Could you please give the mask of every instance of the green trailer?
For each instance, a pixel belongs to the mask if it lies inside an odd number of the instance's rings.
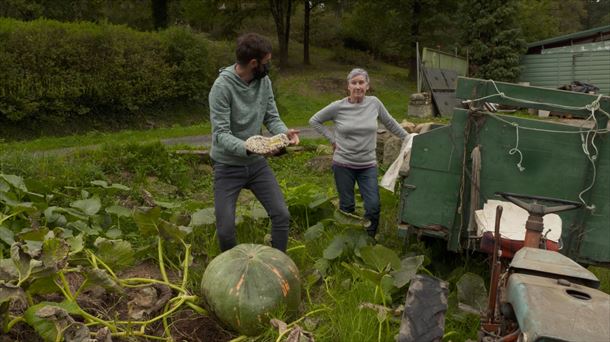
[[[414,138],[408,175],[404,175],[401,184],[400,199],[399,232],[442,238],[447,240],[447,249],[455,251],[478,245],[480,237],[473,231],[474,211],[481,208],[487,200],[498,199],[495,193],[504,192],[542,196],[582,202],[583,206],[578,210],[560,213],[562,223],[561,240],[561,253],[580,263],[610,266],[610,145],[608,127],[610,108],[610,97],[460,77],[458,81],[456,97],[465,101],[464,108],[455,108],[451,124],[433,129]],[[486,102],[548,111],[583,119],[580,126],[565,124],[556,119],[540,119],[525,115],[505,115],[484,110]]]

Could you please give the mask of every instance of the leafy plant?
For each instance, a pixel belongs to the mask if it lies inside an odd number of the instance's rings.
[[[366,246],[360,248],[360,254],[363,264],[357,263],[348,264],[344,262],[342,265],[352,272],[355,277],[363,279],[375,286],[375,299],[379,293],[383,307],[392,302],[392,295],[407,284],[417,272],[424,260],[424,256],[407,257],[401,261],[396,253],[387,247],[380,245]],[[388,316],[385,310],[377,310],[379,323],[378,332],[378,340],[381,341],[381,332],[383,323],[386,322],[386,328],[389,332]]]
[[[331,201],[333,197],[328,195],[326,191],[314,184],[310,183],[306,183],[293,187],[288,187],[285,182],[282,185],[287,204],[292,215],[301,216],[304,220],[305,227],[309,227],[310,223],[317,222],[320,218],[324,217],[334,209]]]
[[[163,321],[165,329],[165,336],[169,336],[168,317],[185,305],[205,315],[205,311],[196,305],[197,298],[186,289],[192,257],[190,252],[191,246],[184,241],[193,228],[178,224],[176,216],[160,207],[142,208],[132,211],[120,205],[104,207],[99,193],[92,196],[88,190],[68,189],[80,194],[81,198],[69,202],[69,207],[50,205],[53,195],[42,195],[29,192],[22,177],[0,174],[0,235],[3,247],[8,249],[9,258],[0,258],[0,321],[3,332],[8,333],[18,322],[27,322],[44,339],[49,341],[68,340],[78,340],[79,336],[88,338],[91,329],[107,329],[109,335],[114,337],[129,336],[152,337],[147,335],[146,328],[155,322]],[[161,304],[162,312],[146,320],[140,316],[124,321],[112,317],[108,319],[91,314],[82,308],[77,301],[82,292],[94,285],[100,286],[108,291],[121,293],[133,288],[156,287],[168,288],[168,295]],[[103,228],[113,228],[112,216],[116,217],[116,223],[120,228],[120,218],[133,221],[139,229],[139,236],[145,239],[152,238],[157,240],[157,253],[161,279],[139,278],[120,278],[116,271],[132,264],[135,257],[135,251],[129,241],[102,237]],[[179,284],[170,282],[165,265],[168,260],[166,244],[182,245],[181,270],[182,278]],[[63,298],[60,302],[34,302],[34,295],[43,293],[57,293]],[[15,301],[27,302],[27,307],[21,315],[12,315],[8,313],[9,304]],[[95,180],[92,185],[108,191],[124,191],[128,188],[119,184],[110,184]],[[76,290],[67,282],[69,274],[78,274],[82,279]],[[79,316],[85,323],[80,323],[72,317]],[[151,314],[158,310],[139,310]],[[39,200],[29,202],[30,197]],[[95,242],[88,243],[94,237]]]

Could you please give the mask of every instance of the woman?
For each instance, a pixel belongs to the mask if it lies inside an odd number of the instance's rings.
[[[406,138],[408,134],[392,117],[378,98],[374,96],[365,96],[369,86],[369,75],[364,69],[352,69],[347,78],[349,97],[333,102],[315,114],[309,121],[310,125],[331,142],[334,152],[332,165],[337,190],[339,194],[341,210],[352,214],[355,209],[354,186],[357,181],[364,203],[365,217],[372,223],[366,230],[371,237],[375,236],[379,222],[380,210],[380,202],[377,181],[376,145],[377,121],[381,121],[388,130],[402,139]],[[333,121],[335,131],[331,133],[329,129],[322,124],[327,121]]]

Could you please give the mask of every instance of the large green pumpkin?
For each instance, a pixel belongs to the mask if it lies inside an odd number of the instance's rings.
[[[298,268],[288,256],[279,250],[267,246],[252,244],[241,244],[219,255],[209,264],[204,273],[201,286],[204,301],[208,309],[227,325],[242,334],[251,336],[259,334],[268,324],[269,320],[268,313],[281,307],[286,309],[289,314],[296,313],[300,302],[301,288]]]

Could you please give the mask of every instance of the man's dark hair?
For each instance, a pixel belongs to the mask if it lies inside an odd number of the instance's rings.
[[[250,60],[255,59],[260,61],[267,55],[272,52],[272,45],[268,39],[256,33],[248,33],[239,37],[237,41],[236,56],[237,63],[241,65],[247,64]]]

